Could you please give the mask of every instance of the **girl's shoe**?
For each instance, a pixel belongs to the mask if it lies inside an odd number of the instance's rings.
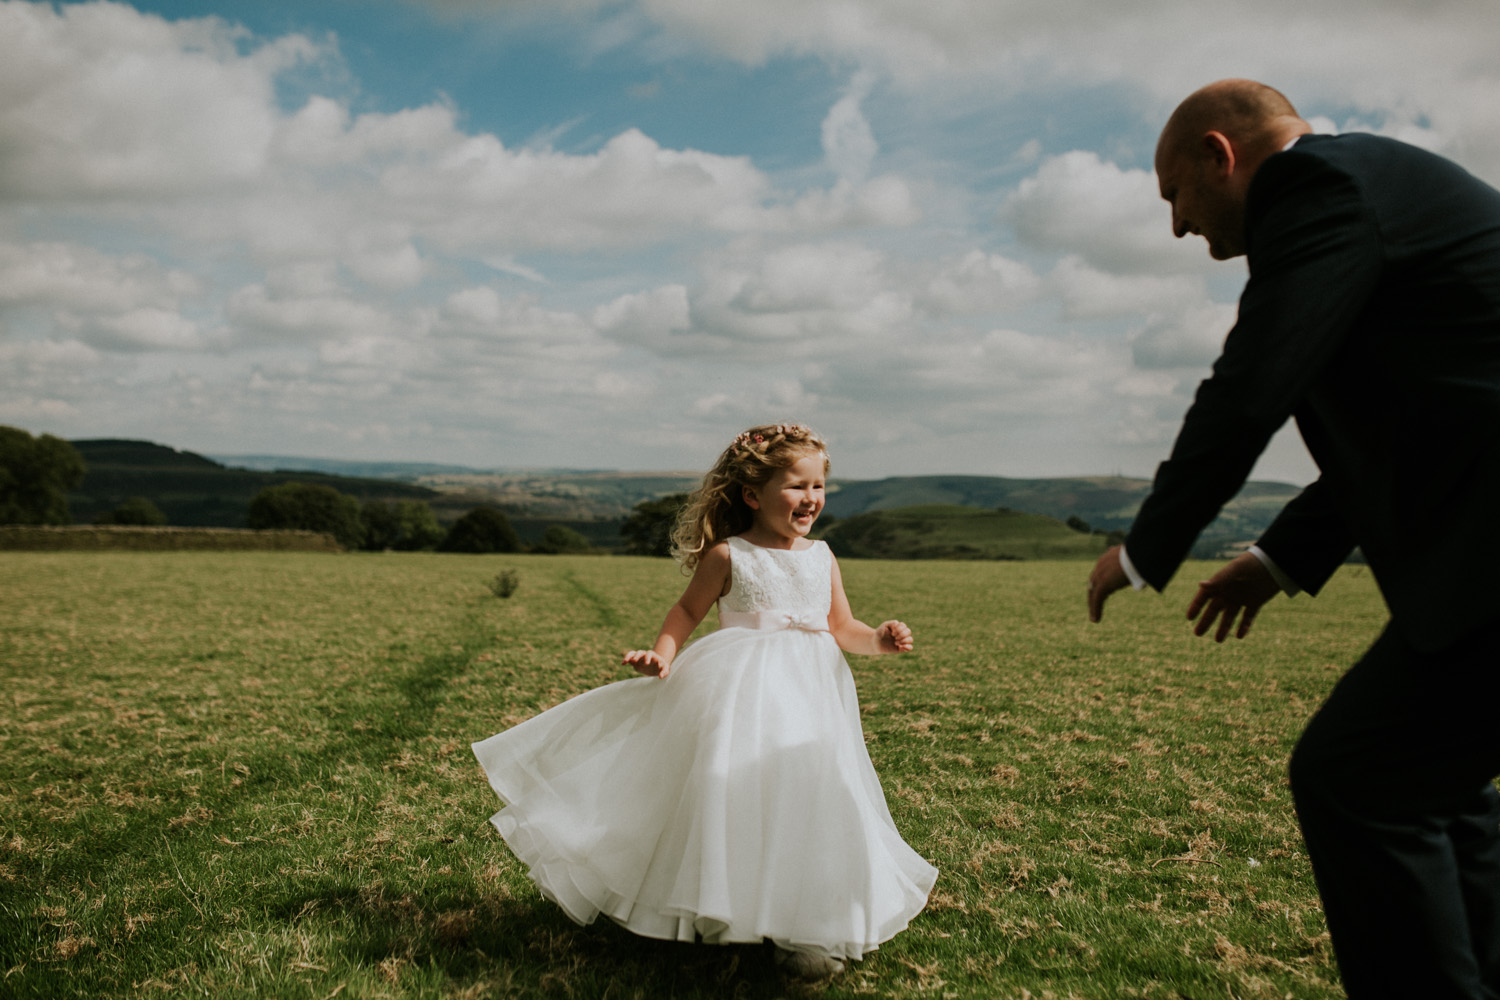
[[[842,972],[845,967],[843,962],[829,956],[808,952],[788,950],[778,947],[775,954],[777,965],[786,973],[797,978],[812,980],[829,978]]]

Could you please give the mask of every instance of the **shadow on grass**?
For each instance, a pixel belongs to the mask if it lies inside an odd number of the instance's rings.
[[[458,892],[394,895],[379,890],[329,887],[288,895],[266,909],[268,917],[325,924],[342,941],[350,964],[399,973],[406,968],[439,972],[450,989],[486,996],[655,998],[739,998],[753,1000],[823,991],[825,986],[785,979],[777,970],[771,944],[715,946],[656,940],[637,936],[605,919],[585,928],[572,923],[557,906],[543,900],[509,898],[503,890],[492,896]]]

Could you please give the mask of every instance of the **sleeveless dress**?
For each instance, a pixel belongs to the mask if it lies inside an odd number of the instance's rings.
[[[821,540],[802,550],[773,550],[731,537],[731,589],[719,601],[720,629],[682,648],[666,680],[640,676],[587,692],[472,747],[504,807],[490,819],[544,894],[581,925],[603,913],[635,933],[654,938],[724,943],[773,941],[782,948],[856,960],[905,928],[924,905],[938,873],[899,836],[865,746],[852,675],[827,625],[833,556]]]

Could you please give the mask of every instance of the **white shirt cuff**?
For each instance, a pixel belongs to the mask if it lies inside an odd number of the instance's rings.
[[[1125,549],[1122,545],[1119,555],[1120,566],[1126,575],[1135,591],[1145,588],[1147,582],[1132,563]]]
[[[1255,556],[1267,570],[1277,584],[1286,595],[1293,596],[1301,592],[1301,588],[1279,568],[1273,559],[1257,545],[1253,545],[1247,550]]]

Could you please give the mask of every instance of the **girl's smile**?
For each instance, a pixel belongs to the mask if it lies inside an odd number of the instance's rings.
[[[755,511],[755,523],[745,536],[756,544],[771,548],[791,548],[808,534],[824,506],[826,457],[820,452],[810,452],[790,465],[776,471],[768,482],[760,488],[744,487],[745,502]]]

